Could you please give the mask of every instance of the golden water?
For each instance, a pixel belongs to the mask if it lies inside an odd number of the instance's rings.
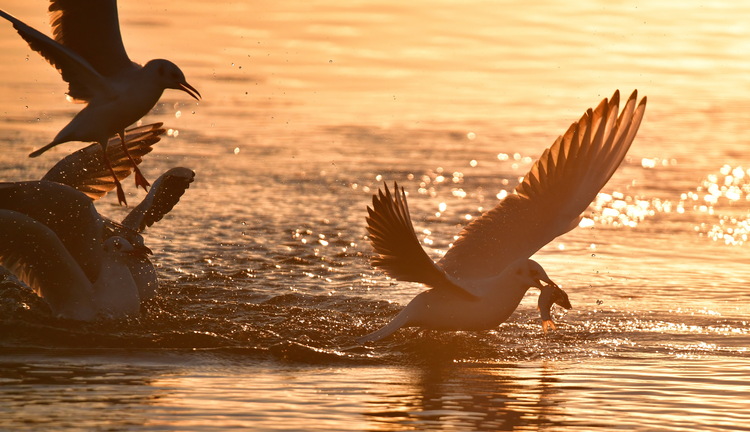
[[[172,90],[143,122],[163,121],[173,130],[142,166],[149,179],[178,164],[196,170],[196,181],[170,215],[146,232],[163,284],[160,297],[140,320],[82,325],[55,321],[32,298],[6,288],[0,325],[0,429],[220,430],[244,427],[261,430],[595,430],[747,430],[750,254],[750,130],[747,126],[750,92],[750,7],[736,2],[536,2],[527,5],[502,1],[322,2],[139,2],[120,0],[122,31],[131,59],[141,62],[161,56],[176,62],[205,98],[199,104]],[[365,206],[382,181],[399,181],[410,193],[410,206],[419,237],[434,257],[446,249],[461,226],[509,192],[537,156],[586,109],[619,88],[626,96],[633,88],[649,98],[645,120],[629,156],[592,207],[588,224],[548,244],[535,258],[570,295],[574,310],[555,310],[558,332],[542,335],[532,292],[509,322],[489,332],[436,334],[405,330],[371,347],[353,347],[354,338],[382,325],[423,287],[411,283],[394,284],[369,266],[364,226]],[[0,23],[0,181],[36,179],[77,144],[63,145],[37,159],[26,159],[27,152],[49,141],[80,107],[65,102],[65,87],[56,72],[26,46],[7,23]],[[47,33],[46,2],[10,0],[2,8]],[[125,213],[110,195],[97,208],[116,219]],[[139,196],[129,180],[125,189],[136,203]]]

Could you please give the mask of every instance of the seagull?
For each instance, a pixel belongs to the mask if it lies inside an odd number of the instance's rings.
[[[121,204],[127,204],[121,184],[110,164],[106,151],[110,137],[117,135],[125,143],[124,130],[149,112],[160,98],[165,89],[177,89],[187,93],[196,100],[200,100],[200,93],[186,81],[184,74],[174,63],[163,59],[151,60],[142,66],[130,60],[125,50],[120,33],[116,0],[83,1],[79,0],[51,0],[49,8],[53,39],[47,36],[1,9],[0,16],[8,20],[27,43],[61,73],[62,78],[68,83],[68,95],[74,102],[87,104],[55,137],[50,143],[31,153],[29,157],[37,157],[49,149],[62,143],[73,141],[95,142],[102,146],[104,161],[112,176],[117,189],[118,199]],[[149,184],[133,160],[136,185],[147,189]]]
[[[151,252],[144,244],[141,231],[159,220],[170,211],[193,180],[194,172],[186,168],[173,168],[158,178],[142,203],[131,211],[120,224],[98,214],[90,197],[70,186],[48,180],[6,183],[0,183],[0,263],[46,300],[54,314],[64,318],[89,321],[98,318],[120,318],[138,313],[141,302],[153,296],[158,286],[157,272],[147,256]]]
[[[143,244],[141,233],[148,227],[161,220],[178,203],[180,198],[194,180],[195,174],[192,170],[182,167],[177,167],[169,170],[157,179],[142,202],[137,206],[118,224],[108,219],[108,226],[114,235],[132,239],[133,243],[149,251]],[[142,254],[133,254],[128,257],[127,263],[135,280],[142,301],[148,300],[154,296],[158,287],[158,280],[155,268],[146,254]]]
[[[85,239],[88,246],[87,263],[97,269],[96,276],[92,280],[86,273],[86,269],[75,259],[55,232],[46,225],[27,215],[12,210],[0,209],[0,263],[29,286],[48,303],[54,314],[62,318],[89,321],[101,316],[118,317],[137,314],[141,305],[137,287],[126,261],[126,254],[136,253],[135,248],[124,238],[117,236],[110,237],[100,242]]]
[[[529,258],[541,247],[578,226],[583,213],[622,162],[636,135],[645,112],[646,96],[636,105],[637,91],[633,92],[618,117],[620,98],[617,90],[609,100],[605,98],[594,110],[590,109],[547,149],[543,153],[511,194],[464,228],[453,245],[439,261],[433,262],[419,243],[412,224],[404,189],[395,184],[393,195],[387,186],[374,195],[372,208],[368,207],[367,228],[370,241],[376,254],[370,262],[394,279],[423,283],[430,289],[419,294],[385,326],[359,339],[359,343],[376,341],[388,336],[402,327],[417,327],[436,330],[482,330],[494,328],[509,318],[530,287],[540,288],[539,308],[542,313],[543,329],[555,328],[548,311],[554,302],[569,309],[568,296],[549,277],[540,264]]]
[[[169,170],[157,179],[147,195],[140,204],[131,210],[120,224],[104,217],[106,235],[118,235],[127,239],[140,253],[127,254],[126,261],[138,288],[141,301],[148,300],[154,296],[158,287],[158,280],[155,268],[147,256],[152,252],[145,244],[141,233],[148,227],[162,219],[177,203],[194,179],[195,173],[188,168],[178,167]],[[43,176],[42,180],[68,185],[88,196],[94,202],[116,187],[101,160],[102,148],[97,144],[92,144],[65,157],[56,164]],[[149,153],[165,131],[161,122],[126,130],[126,145],[136,163],[140,163],[143,156]],[[119,179],[122,180],[132,173],[132,165],[120,146],[109,146],[107,150],[108,156]]]

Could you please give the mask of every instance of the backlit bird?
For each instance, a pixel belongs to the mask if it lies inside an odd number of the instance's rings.
[[[619,115],[619,90],[609,99],[604,99],[594,110],[590,109],[547,149],[542,154],[512,194],[463,229],[455,243],[437,263],[431,260],[419,243],[412,224],[404,190],[394,186],[394,194],[386,187],[373,197],[373,207],[368,209],[367,228],[375,254],[371,263],[395,279],[423,283],[431,289],[418,295],[384,327],[361,338],[360,342],[376,341],[391,334],[400,328],[413,326],[438,330],[481,330],[493,328],[508,319],[530,287],[540,288],[542,292],[539,301],[544,330],[554,326],[548,313],[552,303],[570,308],[567,296],[547,275],[542,266],[529,258],[547,243],[578,226],[583,213],[622,162],[636,135],[645,112],[646,97],[637,104],[637,92],[633,92]]]
[[[60,72],[62,77],[68,84],[68,96],[77,102],[87,102],[86,106],[60,131],[50,143],[31,153],[31,157],[38,156],[54,146],[71,141],[97,142],[105,149],[104,158],[115,182],[120,203],[126,203],[124,191],[106,156],[106,149],[109,138],[117,134],[124,143],[124,130],[149,112],[157,102],[165,89],[176,89],[184,91],[197,100],[201,98],[199,92],[187,82],[183,73],[174,63],[163,59],[152,60],[142,66],[130,60],[125,50],[120,33],[116,0],[52,0],[49,7],[53,39],[45,35],[4,11],[0,10],[0,15],[11,22],[22,38]],[[149,183],[134,164],[136,185],[146,189]]]

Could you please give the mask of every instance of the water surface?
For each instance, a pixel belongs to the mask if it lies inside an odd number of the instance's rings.
[[[15,430],[222,430],[245,427],[261,430],[586,430],[615,427],[628,430],[746,430],[750,418],[748,382],[750,182],[747,118],[750,78],[748,8],[735,3],[669,2],[539,2],[525,6],[509,2],[272,2],[124,2],[119,6],[125,43],[134,61],[164,56],[176,62],[205,97],[199,104],[171,90],[144,122],[164,121],[172,130],[142,166],[149,179],[176,165],[194,168],[197,180],[169,216],[146,232],[163,287],[139,319],[83,324],[52,319],[43,302],[11,281],[0,284],[0,413],[0,427]],[[385,181],[397,181],[410,192],[409,204],[420,240],[435,259],[448,248],[463,224],[490,208],[526,173],[535,157],[584,112],[619,87],[626,97],[635,88],[650,99],[645,120],[628,157],[586,215],[593,223],[555,240],[534,256],[569,294],[574,310],[554,310],[558,331],[542,334],[533,290],[507,323],[489,332],[437,333],[406,329],[379,343],[360,347],[353,340],[385,323],[424,287],[392,281],[369,266],[364,217],[373,192]],[[35,160],[26,153],[47,142],[80,108],[64,101],[65,87],[55,72],[5,24],[0,30],[1,181],[36,179],[77,144],[62,145]],[[12,1],[3,8],[46,32],[46,2]],[[97,205],[100,212],[117,219],[127,213],[110,195]],[[143,196],[127,181],[130,202]]]

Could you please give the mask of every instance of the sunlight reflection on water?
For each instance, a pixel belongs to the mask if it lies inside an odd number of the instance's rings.
[[[164,121],[171,130],[143,167],[150,178],[178,164],[194,168],[197,181],[169,216],[146,232],[162,282],[161,294],[140,319],[78,326],[52,319],[40,301],[1,279],[1,428],[224,430],[233,427],[279,430],[592,429],[675,430],[738,429],[748,422],[746,372],[748,365],[749,196],[747,105],[749,98],[747,6],[736,2],[603,2],[517,4],[513,2],[240,2],[220,4],[196,1],[143,3],[120,0],[123,34],[133,60],[166,57],[177,62],[206,97],[196,105],[168,91],[146,121]],[[560,331],[544,337],[531,291],[509,322],[490,332],[435,334],[404,330],[375,347],[352,347],[352,340],[388,320],[423,287],[393,281],[371,268],[363,220],[373,191],[396,180],[406,189],[417,233],[431,256],[438,257],[449,248],[462,226],[509,194],[534,160],[585,109],[618,88],[649,95],[649,110],[628,158],[586,214],[584,226],[549,244],[536,257],[571,296],[572,311],[553,310]],[[79,107],[64,102],[64,86],[54,70],[33,54],[6,23],[0,23],[0,94],[3,180],[35,179],[76,145],[64,145],[43,158],[27,159],[28,150],[48,141]],[[39,28],[46,26],[46,3],[11,0],[4,8]],[[125,212],[108,197],[97,207],[119,220]]]

